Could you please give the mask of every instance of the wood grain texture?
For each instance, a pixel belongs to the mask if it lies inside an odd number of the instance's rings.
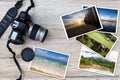
[[[66,39],[65,35],[60,18],[61,15],[71,12],[71,11],[80,10],[82,5],[96,5],[99,7],[105,7],[116,8],[120,9],[120,0],[34,0],[36,5],[37,6],[33,9],[32,9],[30,13],[32,17],[33,22],[42,26],[49,29],[49,33],[45,42],[43,43],[38,42],[40,41],[36,41],[30,40],[27,36],[26,39],[26,44],[17,46],[11,45],[14,50],[15,48],[15,50],[17,54],[17,58],[21,65],[24,71],[25,75],[25,76],[24,80],[59,80],[59,79],[52,77],[36,73],[30,72],[28,70],[29,63],[24,62],[21,58],[20,54],[22,49],[29,47],[34,48],[32,47],[36,46],[53,50],[71,55],[71,57],[67,73],[66,78],[66,80],[120,80],[120,59],[119,57],[118,62],[116,72],[114,77],[104,75],[85,71],[78,69],[77,70],[79,57],[80,54],[81,44],[77,42],[74,38],[69,40]],[[15,80],[18,76],[19,73],[17,68],[15,64],[14,63],[11,53],[10,54],[6,47],[6,43],[9,35],[11,31],[11,27],[9,27],[3,36],[0,40],[0,80]],[[12,7],[16,2],[18,0],[0,0],[0,20],[2,19],[8,9]],[[120,41],[119,39],[113,50],[120,51]],[[21,10],[25,10],[29,4],[29,0],[25,0],[24,5],[21,9]],[[119,26],[117,36],[120,36],[120,28]],[[120,19],[119,22],[120,24]]]

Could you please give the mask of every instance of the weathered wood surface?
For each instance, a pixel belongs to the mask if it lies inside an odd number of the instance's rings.
[[[36,5],[36,7],[35,8],[31,10],[30,14],[32,15],[32,19],[34,23],[40,24],[44,27],[49,29],[49,33],[45,42],[43,43],[38,42],[40,41],[35,41],[31,40],[28,38],[26,38],[26,42],[24,45],[16,46],[12,45],[12,48],[14,48],[17,54],[17,58],[19,61],[22,67],[25,72],[25,76],[24,80],[59,80],[59,79],[52,77],[36,73],[30,72],[28,70],[29,63],[24,62],[21,58],[20,54],[21,50],[25,48],[26,47],[32,47],[36,46],[53,50],[60,52],[61,52],[72,55],[71,56],[71,57],[67,73],[66,78],[66,80],[120,80],[120,59],[119,57],[118,62],[116,72],[114,77],[104,75],[85,71],[78,69],[77,70],[79,57],[80,54],[81,44],[77,42],[74,38],[69,40],[66,39],[65,34],[63,29],[62,24],[59,17],[64,14],[69,13],[69,12],[81,9],[81,6],[84,5],[96,5],[99,7],[105,7],[116,8],[120,9],[120,1],[118,0],[34,0]],[[15,80],[18,76],[19,73],[17,68],[13,61],[11,53],[10,54],[6,47],[6,43],[9,35],[11,31],[11,27],[9,27],[3,36],[0,40],[0,80]],[[2,19],[8,9],[12,7],[15,4],[16,0],[0,0],[0,20]],[[120,41],[119,39],[113,50],[120,51]],[[24,5],[21,9],[21,10],[25,10],[29,4],[29,0],[24,1]],[[120,36],[120,28],[119,26],[117,36]]]

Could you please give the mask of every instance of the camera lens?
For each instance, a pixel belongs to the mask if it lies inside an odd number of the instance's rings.
[[[28,32],[29,38],[34,40],[38,40],[42,42],[44,42],[45,39],[47,35],[48,31],[48,30],[44,28],[39,25],[36,24],[32,27],[31,25]]]

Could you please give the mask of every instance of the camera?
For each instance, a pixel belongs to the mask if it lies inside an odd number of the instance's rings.
[[[25,43],[23,36],[27,36],[25,35],[29,36],[29,38],[33,40],[37,40],[43,42],[44,42],[45,39],[47,35],[48,31],[48,29],[44,28],[37,24],[33,24],[31,18],[29,14],[28,14],[30,10],[34,7],[35,7],[34,1],[32,0],[30,0],[31,4],[26,10],[27,11],[21,11],[17,18],[16,17],[18,13],[18,11],[22,6],[22,4],[24,0],[19,0],[15,5],[15,6],[9,9],[3,19],[1,20],[0,25],[0,39],[4,33],[11,23],[12,29],[12,30],[8,38],[7,44],[6,47],[8,48],[9,52],[11,52],[13,54],[13,58],[16,65],[20,72],[20,75],[18,79],[15,80],[22,80],[23,76],[23,72],[19,63],[16,58],[16,54],[12,49],[10,46],[11,43],[16,45],[20,45]],[[34,57],[35,55],[32,49],[30,48],[26,48],[22,51],[21,55],[23,60],[26,61],[31,61]]]
[[[24,44],[25,40],[24,42],[23,36],[25,35],[29,36],[30,39],[39,41],[44,42],[45,39],[48,32],[48,30],[44,28],[39,25],[35,24],[33,24],[30,18],[30,16],[27,12],[23,11],[19,14],[18,18],[15,19],[11,25],[12,27],[12,31],[9,37],[9,41],[13,43],[14,44]]]

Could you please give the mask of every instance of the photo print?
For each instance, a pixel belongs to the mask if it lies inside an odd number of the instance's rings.
[[[106,8],[97,8],[98,12],[101,22],[101,23],[103,27],[103,29],[99,30],[99,31],[111,33],[117,33],[118,23],[118,16],[119,18],[118,14],[119,16],[119,10],[118,9]],[[83,10],[84,9],[88,8],[88,6],[83,6]]]
[[[98,13],[95,6],[82,10],[80,10],[72,13],[66,14],[68,15],[61,16],[62,21],[63,25],[63,27],[65,31],[67,38],[71,38],[76,36],[84,34],[91,31],[102,29],[101,23],[99,17]]]
[[[108,56],[107,55],[114,46],[116,42],[118,39],[117,37],[109,33],[94,32],[89,32],[91,33],[88,33],[84,35],[77,37],[76,40],[80,42],[94,51],[104,57]]]
[[[111,51],[109,56],[106,58],[105,58],[89,49],[89,48],[82,46],[81,53],[80,54],[79,65],[79,69],[81,69],[87,71],[98,73],[107,75],[114,76],[117,62],[119,52],[115,51]]]
[[[62,53],[55,52],[48,50],[43,49],[35,47],[34,50],[35,53],[35,57],[30,64],[29,70],[32,71],[46,74],[52,76],[59,78],[60,78],[64,79],[65,77],[68,65],[70,56],[65,54],[60,54]]]

